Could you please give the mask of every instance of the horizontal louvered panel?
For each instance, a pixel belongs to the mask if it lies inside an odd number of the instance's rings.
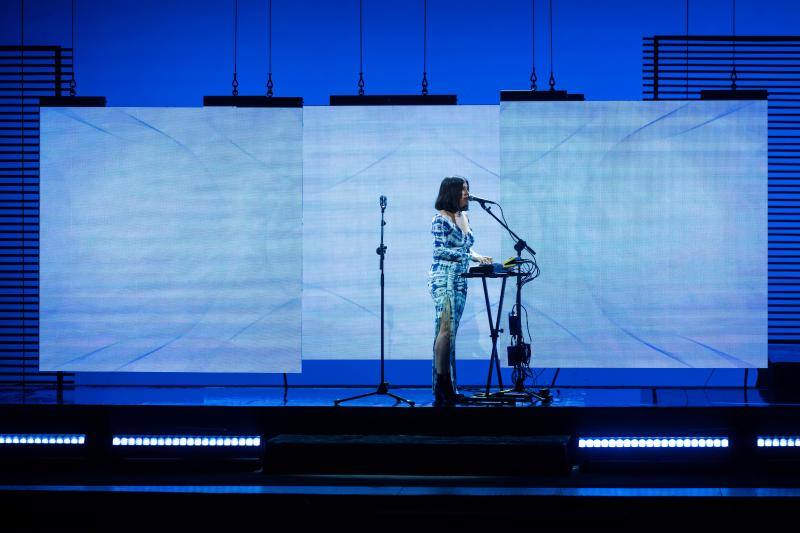
[[[30,46],[25,48],[0,46],[0,385],[48,385],[56,382],[58,373],[38,373],[38,295],[39,135],[38,96],[61,96],[67,94],[72,74],[71,50],[50,46]],[[75,379],[70,375],[62,376],[64,384],[73,384]],[[20,94],[22,81],[24,85],[24,94]]]
[[[702,89],[731,89],[731,74],[735,69],[737,89],[767,89],[769,96],[768,123],[768,284],[769,338],[771,343],[800,343],[800,36],[753,36],[732,38],[728,36],[656,36],[643,39],[643,93],[645,99],[668,100],[698,99]]]

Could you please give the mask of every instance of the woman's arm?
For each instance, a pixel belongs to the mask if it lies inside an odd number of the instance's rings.
[[[470,252],[470,257],[472,261],[484,264],[492,263],[493,257],[483,256],[477,253],[470,249],[469,254]]]

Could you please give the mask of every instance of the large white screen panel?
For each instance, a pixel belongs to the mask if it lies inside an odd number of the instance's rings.
[[[426,286],[432,255],[431,221],[439,185],[444,176],[461,175],[469,179],[473,193],[490,197],[499,194],[498,106],[439,106],[387,107],[309,107],[304,114],[303,357],[314,359],[377,358],[380,352],[380,273],[376,251],[380,237],[379,195],[387,195],[386,226],[386,357],[392,359],[431,358],[434,332],[434,307]],[[471,282],[466,306],[458,334],[458,358],[489,358],[491,345],[481,284]],[[501,237],[498,226],[485,213],[472,211],[470,217],[476,240],[475,251],[497,257]],[[496,300],[496,290],[493,286],[492,301]]]
[[[302,111],[298,109],[161,109],[153,108],[41,109],[41,265],[40,354],[42,370],[83,371],[198,372],[299,372],[301,351]]]
[[[536,250],[543,275],[525,288],[523,301],[530,312],[530,325],[534,340],[534,365],[545,367],[764,367],[767,359],[767,102],[732,102],[598,102],[502,103],[500,111],[502,198],[509,224]],[[503,250],[511,250],[511,240],[504,237]]]

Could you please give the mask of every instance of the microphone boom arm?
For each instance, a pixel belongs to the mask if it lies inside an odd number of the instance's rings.
[[[515,242],[514,248],[518,254],[521,254],[522,250],[527,250],[533,257],[537,253],[522,239],[512,230],[508,226],[506,223],[499,218],[492,212],[491,207],[486,205],[491,202],[478,200],[478,202],[482,208],[506,230]]]

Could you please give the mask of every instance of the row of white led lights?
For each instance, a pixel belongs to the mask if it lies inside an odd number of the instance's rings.
[[[773,436],[769,437],[765,436],[766,437],[758,437],[757,442],[757,447],[800,447],[800,437],[795,437]]]
[[[729,438],[720,436],[708,437],[579,437],[578,442],[579,448],[729,448]],[[126,435],[112,437],[112,444],[116,446],[240,447],[257,447],[261,445],[261,436],[200,436]],[[0,445],[84,445],[86,441],[86,434],[0,434]],[[780,447],[800,447],[800,436],[759,436],[756,443],[759,448]]]
[[[721,436],[707,437],[691,437],[581,437],[578,441],[579,448],[729,448],[729,438]],[[756,442],[758,448],[767,448],[800,447],[800,436],[758,436]]]
[[[0,434],[0,444],[13,445],[81,445],[85,444],[86,436],[82,434]]]
[[[169,436],[151,435],[128,435],[124,436],[113,436],[112,441],[113,446],[176,446],[209,447],[257,447],[261,445],[261,437],[257,436],[187,436],[173,435]],[[0,445],[84,445],[86,441],[86,434],[0,434]]]
[[[729,448],[729,438],[720,436],[706,437],[693,436],[689,437],[646,437],[621,436],[617,437],[596,437],[588,438],[582,437],[578,439],[578,448]]]
[[[143,436],[129,435],[127,436],[114,436],[111,443],[115,446],[171,446],[204,447],[257,447],[261,445],[261,438],[258,436],[181,436],[177,435],[167,436],[155,435]]]

